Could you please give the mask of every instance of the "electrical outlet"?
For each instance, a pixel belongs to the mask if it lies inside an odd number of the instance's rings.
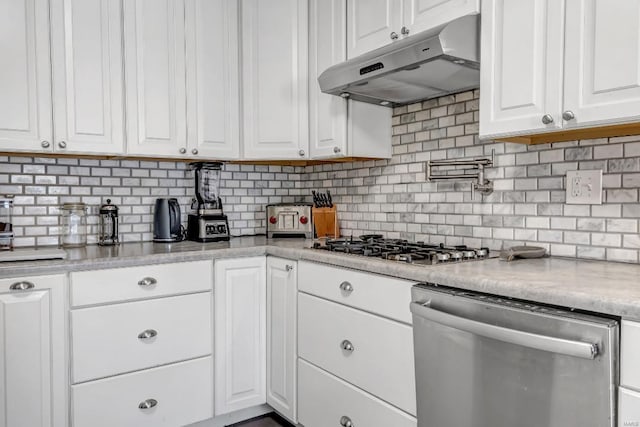
[[[580,171],[567,171],[566,182],[566,204],[602,204],[602,170],[582,170]]]

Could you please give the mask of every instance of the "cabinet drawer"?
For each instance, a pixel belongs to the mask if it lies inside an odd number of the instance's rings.
[[[348,417],[354,426],[379,427],[417,427],[416,419],[367,393],[300,359],[298,365],[299,378],[298,387],[298,404],[299,422],[306,427],[340,426],[341,417]]]
[[[334,301],[407,323],[411,324],[412,320],[409,308],[411,300],[411,287],[416,283],[408,281],[378,275],[302,261],[299,265],[299,290]],[[354,289],[346,292],[341,286],[345,281]]]
[[[298,303],[299,320],[298,355],[308,361],[384,400],[412,414],[416,414],[416,399],[412,327],[377,316],[304,294],[299,294]],[[352,351],[344,349],[346,339],[353,347]]]
[[[621,352],[620,381],[623,386],[635,389],[640,391],[640,323],[622,320],[621,325]]]
[[[72,366],[73,382],[76,383],[202,356],[206,356],[212,353],[212,298],[210,292],[196,294],[72,310],[71,315],[72,341]]]
[[[171,295],[210,290],[213,286],[213,261],[196,261],[190,262],[154,265],[90,271],[74,272],[70,273],[71,283],[71,306],[77,306],[99,304]]]
[[[640,393],[629,390],[619,386],[618,405],[618,427],[640,426]]]
[[[169,427],[182,426],[213,417],[213,386],[212,357],[204,358],[153,369],[72,386],[72,411],[74,427]],[[146,409],[138,408],[142,403],[154,399],[157,403],[153,407]]]

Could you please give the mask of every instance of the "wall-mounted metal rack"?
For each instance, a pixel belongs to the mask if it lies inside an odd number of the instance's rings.
[[[493,183],[485,177],[485,168],[494,166],[494,150],[490,158],[451,160],[431,160],[427,162],[427,181],[461,180],[474,180],[471,185],[471,196],[474,200],[475,192],[479,192],[484,195],[493,193]],[[464,173],[452,173],[452,168],[444,171],[433,169],[441,167],[454,167],[453,171],[457,168],[466,170]],[[470,170],[472,172],[465,172]]]

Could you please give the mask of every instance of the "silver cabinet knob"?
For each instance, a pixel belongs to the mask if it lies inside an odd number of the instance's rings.
[[[293,270],[293,266],[291,265],[286,265],[285,268],[286,271],[288,272]]]
[[[138,334],[138,339],[145,340],[150,339],[157,336],[157,331],[153,329],[148,329]]]
[[[340,290],[346,293],[350,294],[354,289],[352,285],[347,281],[343,281],[339,286]]]
[[[569,121],[575,119],[575,115],[572,111],[568,110],[563,112],[562,116],[565,121]]]
[[[554,120],[552,116],[548,114],[545,114],[542,118],[542,123],[546,125],[550,124],[554,122]]]
[[[397,40],[399,37],[397,33],[395,32],[391,32],[390,35],[391,40]]]
[[[333,148],[333,152],[336,153],[336,154],[341,152],[341,151],[340,147],[336,146]]]
[[[158,404],[158,401],[154,399],[146,399],[146,400],[140,403],[139,402],[138,408],[143,410],[148,409],[150,409],[154,407]]]
[[[192,153],[193,155],[197,155],[198,154],[198,150],[194,148],[193,150],[192,148]]]
[[[340,420],[340,425],[343,427],[354,427],[354,425],[349,417],[345,416],[342,416]]]
[[[49,148],[50,147],[50,143],[47,141],[42,141],[41,143],[41,147],[45,148]]]
[[[58,147],[62,149],[65,149],[67,147],[67,143],[65,141],[62,141],[58,142]]]
[[[355,349],[352,343],[348,340],[343,340],[341,344],[341,348],[346,351],[351,352],[353,352]]]
[[[187,148],[180,148],[179,151],[180,154],[185,154],[187,150],[185,149]]]
[[[142,287],[148,287],[157,284],[157,280],[155,278],[151,277],[146,277],[144,278],[138,282],[138,285]]]
[[[11,290],[18,291],[22,291],[32,289],[36,286],[32,282],[26,281],[21,281],[12,284],[9,289]]]
[[[302,157],[305,156],[305,151],[303,150],[299,150],[298,154]]]
[[[401,30],[401,34],[404,36],[408,36],[410,32],[409,28],[408,28],[404,26],[403,26]]]

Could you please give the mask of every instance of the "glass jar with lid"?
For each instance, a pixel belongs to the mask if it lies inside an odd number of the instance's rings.
[[[4,196],[0,196],[0,250],[13,250],[13,245],[14,234],[12,220],[13,195],[6,195]]]
[[[60,244],[64,247],[82,247],[86,245],[87,241],[87,222],[86,217],[87,211],[87,207],[85,203],[64,203],[61,207],[61,211],[60,215],[61,219],[61,225]]]

